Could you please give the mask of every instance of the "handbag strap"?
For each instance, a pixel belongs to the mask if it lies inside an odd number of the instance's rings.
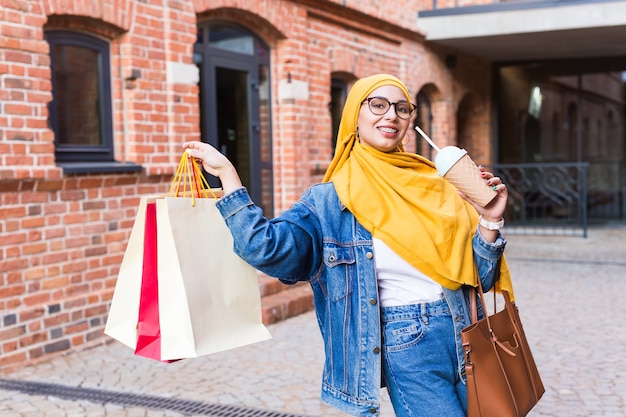
[[[470,315],[472,324],[478,322],[477,299],[477,291],[480,298],[481,304],[485,313],[485,315],[489,324],[489,328],[491,329],[491,325],[489,322],[488,315],[486,311],[486,303],[484,298],[482,286],[481,282],[479,277],[477,287],[471,286],[469,291],[470,303]],[[494,310],[495,308],[495,297],[494,299]]]
[[[470,307],[471,323],[473,324],[478,321],[478,316],[476,298],[476,292],[479,293],[480,300],[483,307],[485,317],[492,341],[510,355],[515,357],[515,353],[513,352],[502,343],[494,333],[492,325],[491,326],[490,316],[486,310],[486,304],[480,279],[478,279],[478,287],[470,287]],[[509,293],[506,291],[502,291],[502,294],[505,301],[505,307],[510,313],[510,309],[515,308],[512,304]],[[497,308],[496,301],[496,292],[494,288],[494,314]],[[513,324],[516,328],[516,332],[519,332],[516,321],[511,317]]]
[[[471,322],[472,324],[477,322],[478,320],[477,305],[476,298],[477,296],[475,287],[469,287],[469,292],[470,310]]]
[[[474,290],[474,292],[478,292],[480,299],[481,304],[483,308],[485,319],[487,322],[489,331],[493,340],[493,330],[487,309],[482,286],[480,278],[477,279],[478,283],[477,287],[472,287]],[[472,324],[478,322],[478,316],[476,300],[475,294],[470,301],[471,316],[472,320]],[[494,290],[494,313],[496,309],[495,289]]]

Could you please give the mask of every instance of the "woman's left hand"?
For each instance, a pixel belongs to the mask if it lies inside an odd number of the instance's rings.
[[[479,166],[482,178],[484,178],[488,186],[492,187],[497,193],[495,198],[485,207],[481,206],[467,197],[463,192],[459,192],[462,198],[469,202],[485,220],[491,222],[498,222],[503,219],[503,216],[507,205],[508,195],[508,191],[507,187],[500,178],[493,175],[493,173],[489,172],[483,167]],[[495,236],[497,235],[497,231],[490,231],[482,227],[481,228],[481,232],[492,241],[495,240]]]

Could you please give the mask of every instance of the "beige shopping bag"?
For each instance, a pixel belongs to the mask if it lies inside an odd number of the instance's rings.
[[[230,232],[215,205],[216,199],[197,199],[193,207],[189,198],[170,197],[142,198],[124,258],[119,273],[104,333],[134,349],[137,347],[139,310],[141,295],[146,204],[151,200],[156,203],[158,270],[158,313],[160,325],[160,346],[161,360],[173,360],[197,357],[270,339],[270,334],[262,323],[259,286],[256,270],[239,258],[232,250],[233,242]]]
[[[234,253],[232,236],[216,206],[216,199],[155,196],[142,198],[124,257],[120,269],[105,329],[106,334],[134,349],[137,354],[164,361],[197,357],[270,339],[271,335],[262,323],[261,303],[257,272]]]

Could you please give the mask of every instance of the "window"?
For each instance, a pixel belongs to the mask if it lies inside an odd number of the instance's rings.
[[[433,118],[431,101],[429,95],[422,90],[416,96],[417,111],[416,118],[414,123],[428,136],[431,137],[432,133],[432,126]],[[419,136],[417,136],[416,153],[417,153],[433,161],[433,149],[428,143]]]
[[[331,146],[333,155],[336,147],[338,132],[344,105],[346,100],[348,87],[346,82],[338,78],[331,78],[331,100],[329,104],[329,108],[331,115],[332,127]]]
[[[109,46],[107,42],[89,35],[67,31],[48,31],[45,36],[50,45],[51,71],[53,98],[49,105],[49,125],[55,134],[55,146],[56,162],[70,172],[80,172],[70,169],[78,163],[83,164],[83,173],[89,169],[84,169],[84,163],[114,162]]]

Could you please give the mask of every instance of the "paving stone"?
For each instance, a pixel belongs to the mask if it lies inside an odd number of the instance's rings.
[[[626,365],[618,347],[626,345],[626,333],[623,322],[615,317],[626,317],[626,228],[590,228],[589,238],[509,235],[506,255],[513,275],[517,306],[547,392],[529,417],[620,417],[626,415]],[[314,313],[310,311],[268,326],[273,336],[272,340],[204,357],[167,364],[135,356],[131,349],[115,342],[76,352],[3,374],[1,378],[52,383],[70,386],[256,408],[308,416],[343,417],[347,416],[319,401],[323,356],[323,346]],[[47,398],[0,390],[0,413],[3,417],[50,416],[179,417],[184,415],[173,411]],[[382,390],[382,417],[394,416],[387,394]]]

